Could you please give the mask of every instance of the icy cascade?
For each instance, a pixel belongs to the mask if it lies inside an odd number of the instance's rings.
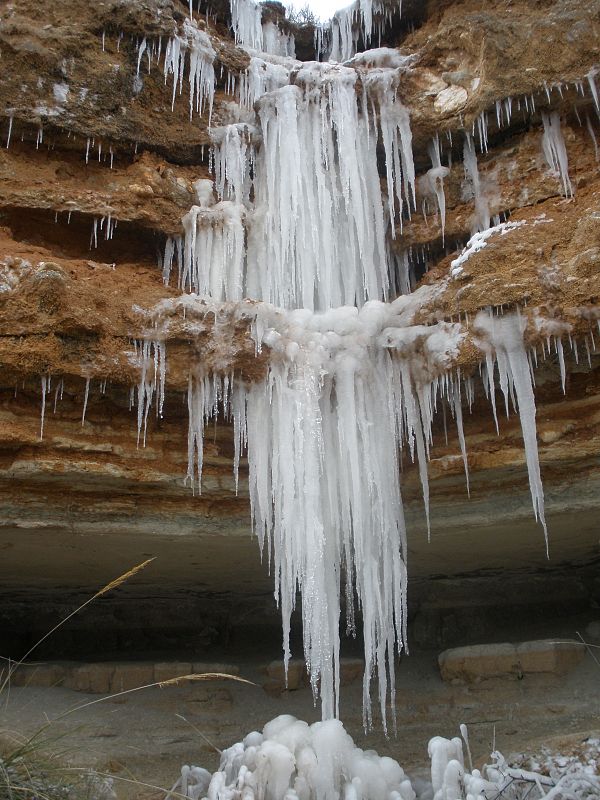
[[[369,299],[387,299],[389,287],[388,257],[385,234],[387,224],[377,169],[377,127],[368,110],[369,102],[380,105],[381,133],[389,178],[388,215],[400,214],[405,201],[414,205],[414,171],[408,113],[397,99],[391,78],[364,86],[364,101],[359,103],[356,90],[358,78],[356,69],[315,62],[301,66],[295,74],[294,83],[264,94],[257,101],[256,127],[237,125],[212,131],[217,196],[237,204],[236,220],[245,219],[246,257],[229,266],[229,277],[216,282],[236,289],[214,295],[215,299],[236,300],[243,296],[288,308],[324,309],[346,305],[361,305]],[[193,291],[203,294],[209,281],[201,273],[215,275],[224,265],[198,257],[210,248],[199,241],[206,235],[214,236],[215,230],[205,224],[206,214],[191,210],[200,224],[195,228],[186,217],[185,251],[192,259],[183,272],[192,277]],[[248,74],[247,92],[252,97],[261,83]],[[264,77],[275,74],[277,82],[286,77],[255,64]]]
[[[262,13],[260,6],[253,0],[230,0],[230,7],[233,30],[236,44],[244,45],[258,51],[263,51]]]
[[[392,9],[379,0],[356,0],[351,5],[336,12],[328,23],[317,25],[315,29],[315,47],[318,60],[328,60],[334,62],[344,62],[356,55],[359,39],[368,50],[375,33],[380,38],[386,27],[390,24],[393,13]],[[397,8],[398,14],[401,9],[401,0],[398,0]],[[376,14],[377,20],[373,20]]]
[[[200,115],[208,105],[209,125],[212,114],[215,86],[214,62],[216,55],[211,43],[210,37],[203,31],[199,29],[195,21],[185,18],[181,35],[175,35],[169,40],[165,54],[164,69],[165,82],[170,74],[173,74],[172,108],[174,108],[177,89],[181,95],[182,90],[186,59],[186,53],[189,57],[188,68],[188,78],[190,90],[189,104],[191,120],[194,109]],[[138,70],[142,51],[140,47],[138,59]]]
[[[319,313],[303,309],[288,311],[252,301],[223,304],[189,295],[160,303],[152,313],[154,348],[147,341],[140,349],[142,376],[138,390],[138,424],[143,433],[153,395],[159,408],[164,395],[165,335],[176,319],[184,317],[181,335],[193,340],[212,332],[213,375],[199,363],[191,368],[188,395],[189,421],[188,481],[193,485],[201,480],[204,425],[222,408],[234,425],[236,474],[242,450],[247,446],[253,524],[264,554],[272,565],[283,623],[285,663],[289,660],[290,619],[299,589],[301,597],[305,655],[313,690],[320,693],[324,718],[337,714],[339,691],[339,629],[343,574],[347,628],[353,632],[356,600],[363,618],[365,662],[364,691],[365,726],[372,724],[369,684],[377,672],[379,707],[384,726],[388,701],[393,709],[394,652],[405,645],[406,548],[398,464],[398,448],[406,445],[412,458],[418,460],[426,513],[429,520],[427,468],[435,413],[444,405],[455,419],[468,484],[467,458],[462,415],[462,395],[473,398],[473,381],[451,373],[467,329],[459,323],[414,324],[415,314],[444,286],[425,286],[388,304],[372,300],[360,308],[342,307]],[[485,358],[481,376],[495,415],[495,371],[507,403],[510,395],[520,415],[534,511],[545,528],[543,497],[537,451],[532,375],[523,337],[526,321],[517,314],[494,318],[482,312],[471,327]],[[220,378],[237,346],[225,334],[237,320],[251,326],[257,349],[268,348],[268,364],[265,379],[248,386],[229,377]],[[537,329],[557,330],[536,317]]]
[[[405,638],[406,548],[395,438],[396,417],[389,396],[389,356],[372,352],[360,340],[360,328],[380,325],[380,309],[364,307],[360,321],[350,308],[338,310],[336,328],[349,334],[306,328],[300,332],[304,311],[292,312],[283,332],[272,330],[263,338],[282,359],[272,358],[266,383],[253,386],[247,393],[247,428],[250,474],[250,495],[255,531],[273,554],[278,599],[283,617],[285,663],[289,661],[290,620],[298,587],[301,594],[304,652],[315,697],[320,686],[323,718],[338,716],[339,664],[340,580],[345,575],[346,616],[348,632],[354,632],[354,591],[362,613],[365,659],[363,694],[366,727],[371,723],[369,690],[371,678],[378,673],[380,712],[385,725],[387,701],[394,707],[394,664],[396,645],[400,651]]]
[[[388,304],[372,301],[360,308],[342,307],[319,314],[304,310],[286,312],[266,304],[241,303],[225,312],[251,320],[257,348],[269,347],[269,364],[266,379],[247,388],[236,381],[218,382],[201,371],[191,373],[188,393],[189,427],[188,481],[201,478],[203,428],[220,406],[233,419],[236,445],[235,465],[247,442],[249,467],[249,489],[254,527],[262,548],[273,565],[277,598],[283,618],[285,662],[289,659],[290,620],[299,588],[301,596],[305,656],[315,696],[320,691],[324,718],[337,715],[339,694],[339,639],[341,580],[345,576],[345,608],[348,631],[354,631],[355,598],[362,613],[365,657],[364,694],[365,726],[371,725],[370,682],[377,672],[380,716],[385,724],[388,702],[394,707],[394,657],[405,641],[406,603],[405,531],[400,493],[397,443],[406,441],[413,457],[418,456],[426,503],[428,495],[426,465],[437,393],[455,405],[457,386],[447,375],[464,334],[459,324],[441,323],[427,327],[410,325],[416,307],[414,294]],[[207,312],[221,326],[218,304],[183,295],[175,304],[185,312],[186,336],[200,335]],[[155,361],[156,387],[141,379],[139,423],[144,426],[150,397],[163,394],[164,348],[142,351],[145,366]],[[158,321],[172,319],[173,301],[165,301],[155,315]]]
[[[544,156],[549,166],[560,178],[565,197],[573,197],[573,188],[569,177],[568,168],[568,157],[565,143],[561,128],[560,114],[556,111],[549,114],[542,113],[543,128],[542,145]]]
[[[254,0],[230,0],[230,8],[233,32],[236,44],[244,46],[260,53],[267,53],[275,55],[295,57],[295,44],[293,35],[281,31],[277,25],[270,21],[262,23],[262,6]]]
[[[291,59],[276,59],[262,54],[262,56],[251,56],[248,69],[240,76],[239,93],[239,103],[244,108],[251,109],[256,101],[263,95],[289,84],[290,80],[290,72],[293,67],[299,66],[300,62],[296,62]]]

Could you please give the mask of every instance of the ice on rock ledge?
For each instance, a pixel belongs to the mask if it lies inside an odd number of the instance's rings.
[[[491,237],[497,234],[504,235],[527,224],[524,219],[519,221],[511,221],[499,224],[477,233],[472,236],[459,256],[451,261],[451,266],[450,273],[452,278],[456,278],[460,276],[463,271],[463,266],[469,259],[473,255],[485,247]]]

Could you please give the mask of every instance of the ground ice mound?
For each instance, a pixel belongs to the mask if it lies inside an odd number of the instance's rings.
[[[183,766],[182,775],[172,791],[195,800],[206,797],[211,800],[327,800],[415,800],[416,795],[399,764],[389,757],[380,757],[373,751],[364,751],[357,747],[339,720],[330,719],[310,725],[289,715],[281,715],[265,725],[262,733],[254,732],[247,735],[244,740],[223,751],[219,770],[212,775],[205,769]]]

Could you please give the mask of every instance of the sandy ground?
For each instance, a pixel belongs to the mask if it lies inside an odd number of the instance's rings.
[[[171,788],[183,763],[192,763],[213,769],[218,765],[217,749],[231,745],[253,729],[258,729],[278,714],[289,713],[309,721],[319,719],[308,688],[272,698],[261,687],[222,681],[159,689],[155,688],[98,702],[77,711],[70,710],[100,697],[60,688],[14,687],[1,698],[0,727],[6,739],[7,732],[29,733],[50,720],[45,734],[50,748],[60,748],[72,766],[94,766],[97,770],[113,773],[119,798],[160,798],[161,792],[120,780],[125,779]],[[484,761],[495,738],[496,746],[506,754],[535,747],[554,738],[600,732],[600,668],[588,654],[582,664],[565,678],[547,676],[488,681],[473,687],[446,686],[439,677],[434,652],[406,657],[400,666],[397,683],[398,735],[385,738],[380,725],[366,736],[362,730],[361,681],[342,688],[341,717],[358,745],[396,758],[410,775],[426,777],[428,741],[432,735],[454,736],[463,721],[469,725],[472,752],[477,761]],[[246,662],[240,665],[242,676],[254,681],[264,680],[256,663]]]

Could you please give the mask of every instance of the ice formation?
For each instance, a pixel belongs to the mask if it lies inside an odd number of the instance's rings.
[[[187,54],[188,58],[189,105],[191,120],[194,109],[197,113],[202,114],[206,105],[208,108],[209,124],[212,113],[215,85],[215,76],[213,63],[216,56],[209,36],[199,28],[194,20],[185,19],[183,25],[181,34],[176,34],[169,40],[165,54],[164,65],[165,82],[169,75],[173,74],[172,107],[174,106],[177,89],[181,94]],[[142,51],[141,47],[138,59],[138,69]]]
[[[542,113],[543,128],[542,145],[544,156],[550,168],[559,175],[565,196],[569,197],[573,197],[573,188],[569,177],[568,168],[568,158],[564,139],[561,128],[560,114],[556,111],[549,114]]]
[[[535,419],[536,411],[532,380],[531,369],[523,339],[526,326],[525,320],[518,315],[507,315],[499,318],[481,311],[474,320],[474,328],[483,337],[482,349],[490,348],[494,355],[499,376],[500,387],[504,396],[508,416],[509,397],[516,398],[516,405],[520,419],[524,442],[530,489],[535,516],[542,524],[547,548],[548,550],[548,535],[545,519],[543,490],[539,465]]]
[[[326,309],[344,305],[361,305],[369,299],[387,299],[389,292],[386,228],[396,212],[400,213],[404,203],[415,206],[415,179],[408,112],[397,99],[389,76],[365,86],[362,102],[357,96],[358,73],[354,68],[312,62],[296,67],[293,85],[288,84],[289,71],[284,64],[253,57],[241,91],[248,105],[256,101],[255,125],[237,124],[211,130],[216,191],[221,202],[211,207],[208,196],[202,208],[194,207],[184,220],[185,243],[182,286],[228,301],[248,297],[286,308]],[[380,134],[388,168],[388,217],[384,212],[377,168],[377,142]],[[369,109],[369,99],[379,107],[380,131]],[[172,245],[164,261],[172,261]]]
[[[463,153],[464,159],[464,168],[467,185],[470,186],[474,200],[475,205],[475,209],[472,222],[472,233],[484,231],[490,227],[490,213],[488,199],[482,187],[478,167],[475,146],[471,135],[467,132],[465,138]]]
[[[356,0],[347,7],[337,11],[329,22],[317,25],[315,29],[315,47],[318,59],[336,62],[344,62],[353,57],[357,51],[359,40],[368,49],[375,33],[380,37],[391,21],[393,10],[379,0]],[[397,13],[401,12],[401,0],[397,2]]]
[[[504,797],[514,800],[526,800],[534,787],[540,795],[555,799],[588,800],[598,796],[600,781],[595,771],[598,755],[598,739],[588,739],[585,753],[579,758],[547,754],[543,764],[534,763],[529,770],[517,763],[509,764],[500,752],[495,751],[481,770],[473,768],[469,751],[467,726],[460,725],[462,739],[434,736],[428,744],[431,774],[431,784],[421,781],[414,785],[395,759],[358,748],[339,720],[331,720],[309,724],[290,715],[281,715],[266,724],[262,732],[255,731],[222,752],[219,769],[213,773],[200,767],[183,766],[179,778],[165,800],[182,796],[191,800],[319,800],[430,800],[494,800]],[[467,751],[467,765],[463,753],[463,740]]]
[[[182,235],[168,239],[161,264],[166,283],[176,269],[178,287],[191,294],[159,304],[150,314],[152,325],[132,356],[141,373],[137,393],[139,441],[144,442],[150,404],[163,407],[169,325],[184,318],[184,335],[193,343],[207,336],[208,317],[214,330],[210,368],[198,359],[189,364],[187,483],[201,491],[204,426],[221,411],[234,423],[236,481],[242,451],[247,450],[253,527],[274,575],[276,597],[283,617],[285,667],[290,659],[290,624],[298,592],[303,624],[303,646],[313,692],[321,698],[323,719],[338,716],[340,621],[344,614],[348,631],[354,633],[356,610],[361,610],[365,658],[363,691],[365,727],[372,723],[370,684],[377,675],[379,714],[384,724],[394,704],[394,658],[406,645],[406,540],[400,485],[399,451],[403,447],[418,464],[428,531],[430,527],[427,464],[433,440],[433,419],[440,408],[454,417],[469,492],[468,458],[463,426],[463,400],[473,401],[473,379],[452,370],[467,332],[467,322],[416,323],[417,313],[463,271],[465,262],[495,235],[504,235],[526,224],[522,221],[491,224],[488,192],[479,172],[473,134],[464,132],[465,197],[474,200],[472,237],[443,280],[412,292],[411,252],[393,249],[390,240],[416,206],[416,181],[409,114],[397,94],[408,59],[387,47],[358,55],[345,64],[294,61],[290,42],[272,22],[264,22],[253,0],[231,0],[235,40],[247,48],[251,60],[237,87],[240,110],[235,122],[210,129],[212,180],[195,182],[196,202],[183,219]],[[514,313],[499,317],[482,311],[473,322],[471,336],[481,349],[483,382],[497,423],[495,383],[520,413],[533,507],[546,534],[543,495],[537,451],[532,370],[524,341],[526,318]],[[212,104],[215,54],[207,36],[188,20],[182,37],[171,39],[164,68],[181,90],[186,52],[190,52],[190,102]],[[346,58],[356,49],[358,18],[362,41],[369,42],[379,4],[360,0],[333,20],[330,57]],[[266,353],[264,378],[248,385],[230,371],[232,339],[218,334],[233,320],[249,326],[257,353]],[[445,177],[438,136],[429,146],[430,168],[420,180],[420,194],[437,208],[443,241],[445,234]],[[544,122],[548,152],[568,181],[566,151],[553,115]],[[476,120],[480,149],[487,150],[487,115]],[[498,120],[511,119],[511,98],[497,107]],[[377,150],[384,163],[387,195],[382,197]],[[233,773],[221,779],[219,793],[235,779]],[[441,788],[448,764],[438,769]]]
[[[295,44],[293,35],[284,33],[273,21],[262,22],[262,11],[260,3],[253,0],[230,0],[230,7],[232,26],[236,43],[259,53],[265,53],[282,56],[295,57]]]
[[[415,800],[415,792],[399,764],[391,758],[357,748],[339,720],[328,720],[310,725],[289,715],[281,715],[266,724],[262,732],[250,732],[242,741],[223,751],[219,770],[212,775],[206,770],[196,767],[185,767],[172,792],[197,800],[205,797],[211,800],[232,800],[239,797],[249,800],[336,800],[340,798],[351,800]]]

